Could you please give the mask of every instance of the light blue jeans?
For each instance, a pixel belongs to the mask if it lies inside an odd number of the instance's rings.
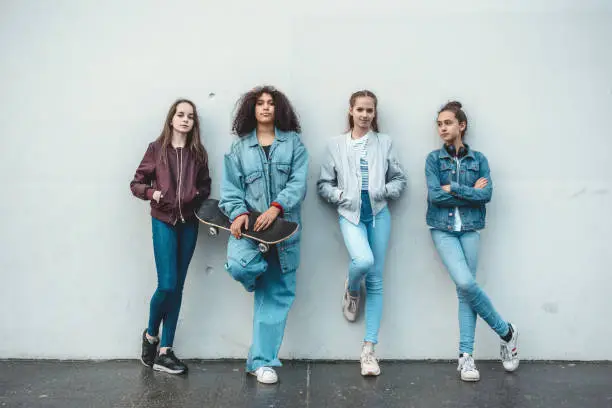
[[[359,225],[355,225],[340,215],[339,220],[342,234],[351,259],[348,276],[349,284],[349,290],[354,292],[360,290],[361,281],[365,279],[366,293],[365,317],[366,327],[366,334],[364,341],[376,344],[382,316],[383,298],[383,272],[386,252],[390,235],[391,221],[390,213],[387,207],[382,210],[373,218],[371,204],[367,192],[362,192],[362,202]]]
[[[277,248],[272,246],[269,252],[264,255],[259,251],[255,242],[247,238],[236,239],[230,238],[228,249],[228,261],[225,267],[232,277],[243,285],[248,292],[254,292],[253,335],[246,366],[247,371],[253,371],[263,366],[273,367],[282,365],[278,357],[278,353],[283,340],[287,317],[295,297],[296,279],[296,271],[282,272]]]
[[[475,231],[449,232],[437,229],[431,229],[432,238],[441,259],[455,284],[459,302],[458,313],[460,331],[459,354],[466,353],[472,354],[473,351],[477,314],[501,337],[508,333],[509,327],[506,321],[501,318],[488,297],[475,280],[477,269],[480,233]]]

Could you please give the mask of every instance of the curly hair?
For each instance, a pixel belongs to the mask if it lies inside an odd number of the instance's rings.
[[[247,135],[257,128],[257,123],[255,113],[255,107],[258,99],[263,94],[269,94],[272,98],[274,102],[274,126],[283,131],[292,131],[300,133],[301,131],[299,120],[289,100],[283,93],[272,86],[266,85],[257,87],[244,94],[238,101],[236,105],[238,108],[232,126],[232,132],[241,137]]]

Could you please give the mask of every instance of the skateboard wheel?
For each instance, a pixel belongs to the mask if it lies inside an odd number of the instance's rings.
[[[263,253],[264,253],[268,252],[269,248],[269,246],[268,245],[263,243],[259,243],[258,246],[259,251]]]
[[[210,227],[208,230],[209,235],[212,236],[217,236],[218,234],[218,228],[214,227]]]

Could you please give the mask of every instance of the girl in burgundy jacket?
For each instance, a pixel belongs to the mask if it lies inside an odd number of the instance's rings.
[[[173,354],[172,347],[182,299],[182,293],[187,271],[197,241],[198,223],[193,212],[210,193],[211,180],[209,174],[206,151],[200,141],[199,121],[195,105],[191,101],[182,99],[175,102],[169,109],[162,132],[155,142],[150,143],[130,185],[132,193],[140,199],[150,201],[151,209],[153,245],[158,281],[158,286],[151,299],[148,327],[143,331],[141,362],[153,369],[173,374],[180,374],[187,371],[187,366]],[[157,336],[163,320],[161,339]]]

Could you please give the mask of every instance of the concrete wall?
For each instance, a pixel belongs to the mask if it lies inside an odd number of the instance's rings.
[[[303,262],[299,272],[296,302],[289,319],[281,355],[286,358],[357,358],[364,331],[363,321],[350,325],[341,317],[340,303],[348,261],[334,211],[315,196],[315,184],[326,140],[344,130],[347,99],[353,90],[368,88],[379,94],[381,128],[393,137],[410,178],[406,195],[391,207],[394,222],[385,277],[384,315],[378,351],[382,358],[456,358],[458,332],[454,288],[434,250],[425,222],[424,158],[440,144],[434,127],[435,111],[450,98],[462,100],[470,118],[469,144],[488,155],[496,188],[482,242],[478,279],[502,315],[520,327],[523,359],[612,359],[610,323],[612,276],[609,260],[612,200],[611,172],[603,164],[611,152],[610,115],[612,108],[612,4],[606,0],[434,1],[310,1],[293,4],[276,0],[219,2],[188,0],[171,2],[141,0],[104,2],[7,0],[0,3],[0,124],[2,143],[0,154],[0,276],[1,358],[134,358],[139,354],[139,336],[147,321],[148,302],[156,283],[147,205],[131,196],[128,185],[149,141],[157,137],[168,107],[176,97],[192,97],[200,110],[205,144],[210,153],[214,196],[218,196],[222,156],[233,139],[229,131],[233,105],[242,92],[258,84],[271,83],[285,91],[296,106],[303,122],[303,139],[312,157],[304,209]],[[188,279],[175,347],[180,357],[245,357],[251,336],[252,298],[223,271],[225,239],[210,239],[202,228]],[[480,319],[476,344],[478,358],[497,358],[499,340]]]

